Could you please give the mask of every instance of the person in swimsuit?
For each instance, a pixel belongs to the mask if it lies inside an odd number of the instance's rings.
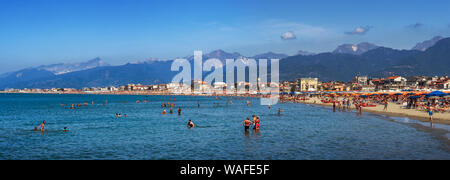
[[[41,123],[40,127],[40,131],[43,132],[44,132],[44,128],[46,123],[45,120]]]
[[[178,108],[178,114],[180,117],[181,114],[181,110],[182,112],[181,108]]]
[[[281,116],[281,112],[283,112],[279,107],[278,112],[278,116]]]
[[[194,128],[195,126],[195,124],[190,120],[189,119],[187,126],[189,128]]]
[[[249,128],[252,124],[252,123],[249,119],[248,117],[247,119],[242,122],[244,123],[242,123],[244,127],[246,132],[250,129]]]
[[[429,107],[429,111],[430,121],[432,124],[433,120],[433,108],[431,107]]]
[[[254,125],[253,129],[258,130],[259,130],[260,124],[260,120],[259,116],[257,117],[256,117],[254,121]]]

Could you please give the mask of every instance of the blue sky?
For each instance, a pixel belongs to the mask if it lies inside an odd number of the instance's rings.
[[[435,35],[450,36],[450,1],[443,0],[415,1],[393,1],[381,0],[373,1],[349,0],[320,0],[310,1],[288,0],[161,0],[155,1],[143,0],[0,0],[0,73],[27,67],[55,63],[81,62],[98,57],[111,64],[123,64],[127,62],[142,61],[153,57],[167,59],[192,55],[194,50],[201,50],[208,52],[217,49],[240,53],[249,56],[270,51],[292,55],[301,50],[319,53],[331,51],[340,44],[349,43],[370,42],[379,45],[401,49],[409,49],[418,42],[430,39]]]

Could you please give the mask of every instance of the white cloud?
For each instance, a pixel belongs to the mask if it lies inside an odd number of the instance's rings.
[[[296,39],[296,38],[295,34],[291,31],[287,31],[289,32],[286,32],[281,35],[281,39],[286,40],[291,40]]]
[[[363,35],[367,33],[371,28],[372,27],[368,26],[365,27],[360,26],[354,29],[354,30],[349,32],[345,32],[345,34],[350,35]]]

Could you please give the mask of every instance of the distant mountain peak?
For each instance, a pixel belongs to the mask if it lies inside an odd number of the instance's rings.
[[[432,38],[432,39],[421,42],[416,44],[412,49],[413,50],[425,51],[429,48],[433,46],[439,41],[445,38],[441,36],[436,36]]]
[[[347,54],[360,55],[368,51],[378,48],[379,46],[366,42],[361,42],[363,43],[355,44],[344,44],[337,47],[333,52],[333,53],[338,54]]]
[[[282,59],[288,57],[288,55],[277,53],[276,53],[269,51],[269,52],[261,54],[256,55],[250,58],[257,60],[260,59]]]
[[[300,50],[299,50],[296,55],[311,56],[316,54],[311,52]]]
[[[96,58],[89,60],[85,62],[77,63],[63,63],[48,65],[43,65],[36,68],[40,70],[45,70],[54,73],[55,75],[64,74],[72,72],[85,70],[104,66],[108,66],[110,65],[106,63],[101,60],[101,58],[97,57]]]

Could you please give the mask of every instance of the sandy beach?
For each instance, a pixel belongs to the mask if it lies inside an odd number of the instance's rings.
[[[407,117],[419,120],[423,122],[430,122],[428,113],[424,111],[421,111],[413,109],[405,109],[400,105],[395,103],[389,102],[388,104],[388,108],[385,112],[383,105],[378,105],[375,107],[365,107],[363,108],[363,112],[367,112],[387,115],[401,117]],[[450,113],[434,113],[433,118],[433,122],[436,123],[450,125]],[[296,101],[299,103],[313,104],[325,106],[331,106],[334,104],[330,103],[323,103],[320,98],[316,97],[312,97],[306,100]],[[355,111],[355,106],[352,104],[351,108]],[[342,100],[344,98],[335,98],[338,100]]]

